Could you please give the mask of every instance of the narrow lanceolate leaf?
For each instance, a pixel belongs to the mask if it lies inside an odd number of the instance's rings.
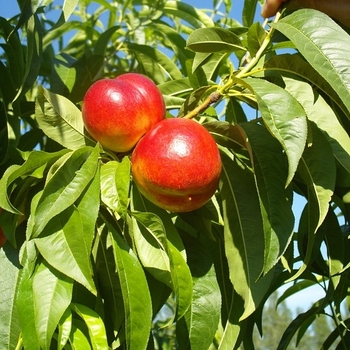
[[[39,235],[52,218],[66,209],[78,199],[89,184],[96,174],[98,169],[98,146],[93,149],[89,147],[83,147],[71,153],[68,159],[59,167],[49,179],[41,194],[34,212],[29,217],[27,235],[31,237],[35,237]]]
[[[21,166],[17,165],[13,165],[8,167],[0,180],[0,207],[10,212],[15,213],[20,213],[13,205],[9,200],[9,196],[12,191],[12,185],[16,180],[20,178],[31,177],[40,179],[43,178],[45,172],[55,161],[69,151],[67,150],[61,150],[63,151],[49,153],[41,151],[32,151],[28,156],[25,162]]]
[[[86,325],[88,329],[90,339],[89,339],[93,350],[101,350],[108,349],[106,330],[103,321],[99,315],[93,310],[82,304],[73,303],[70,308],[75,312],[82,318]]]
[[[329,208],[329,204],[335,187],[336,175],[336,169],[332,149],[323,133],[311,121],[310,126],[312,133],[312,143],[306,148],[304,152],[298,168],[298,172],[308,187],[309,223],[309,233],[315,233],[322,223],[326,216]]]
[[[154,278],[173,288],[170,268],[170,264],[168,244],[165,229],[161,220],[154,213],[140,212],[132,212],[130,222],[131,233],[137,252],[137,254],[144,268],[152,274]]]
[[[143,220],[143,225],[152,223],[151,227],[152,227],[160,248],[165,250],[169,258],[167,258],[162,254],[162,259],[167,259],[160,264],[162,264],[166,269],[168,259],[169,259],[172,285],[171,287],[175,295],[177,305],[176,314],[177,319],[182,318],[190,307],[192,299],[192,278],[190,270],[186,262],[186,253],[181,239],[168,212],[167,212],[148,201],[144,199],[134,186],[133,192],[132,205],[134,209],[155,213],[160,219],[156,219],[154,215],[147,213],[144,218],[142,213],[137,217],[139,221]],[[161,277],[163,282],[167,281],[168,278],[167,273]],[[167,238],[167,242],[164,241],[164,233]],[[165,232],[161,232],[164,226]],[[152,217],[150,221],[149,215]]]
[[[110,232],[110,239],[112,243],[117,272],[118,272],[123,296],[125,316],[125,326],[127,347],[130,349],[146,349],[150,333],[152,320],[152,303],[146,278],[140,262],[130,248],[116,231],[112,227],[108,225]]]
[[[278,141],[271,136],[265,128],[253,123],[246,123],[241,125],[246,133],[253,152],[252,164],[253,162],[254,175],[258,191],[261,208],[264,229],[265,245],[265,255],[263,273],[268,272],[277,262],[287,247],[293,234],[294,222],[294,216],[292,210],[292,194],[291,190],[285,189],[285,185],[288,172],[288,167],[285,156]]]
[[[229,276],[234,288],[244,301],[244,312],[240,319],[248,317],[258,306],[269,286],[271,278],[271,273],[260,279],[259,279],[264,262],[264,233],[259,198],[256,189],[253,173],[248,169],[243,169],[226,153],[222,152],[223,167],[221,191],[224,219],[225,252],[229,268]]]
[[[214,22],[205,12],[198,9],[188,4],[179,1],[167,0],[163,8],[164,13],[168,15],[172,15],[186,21],[190,24],[195,28],[208,27],[214,27]]]
[[[203,28],[195,30],[191,33],[187,40],[187,48],[194,51],[199,52],[209,53],[218,52],[231,52],[237,50],[246,51],[242,44],[240,39],[237,35],[230,31],[222,28]]]
[[[35,307],[35,322],[36,330],[41,348],[49,350],[53,334],[61,318],[71,301],[73,286],[73,280],[53,269],[44,263],[39,265],[38,269],[36,270],[35,275],[31,277],[33,280],[33,299]]]
[[[242,21],[244,26],[249,27],[253,24],[255,16],[258,0],[245,0],[244,3],[244,5],[242,13]]]
[[[0,349],[8,350],[15,349],[18,342],[21,331],[17,311],[17,307],[15,303],[15,297],[16,291],[19,281],[19,271],[20,267],[18,259],[18,252],[8,242],[0,251],[0,264],[1,268],[0,279],[0,293],[1,297],[0,310]]]
[[[42,237],[33,239],[37,248],[46,261],[57,270],[70,277],[79,283],[85,286],[90,291],[95,294],[96,290],[92,276],[93,274],[90,259],[91,251],[90,240],[86,238],[84,230],[84,225],[82,221],[82,217],[78,209],[71,207],[53,218],[45,228]]]
[[[296,171],[301,156],[304,150],[307,136],[307,121],[305,112],[300,104],[289,92],[278,86],[262,79],[255,79],[249,78],[244,80],[250,84],[257,98],[258,106],[265,124],[271,133],[281,144],[287,156],[289,168],[286,182],[286,186],[290,183]]]
[[[138,59],[139,63],[147,74],[153,78],[156,83],[161,83],[165,81],[164,74],[168,74],[172,79],[178,79],[182,78],[182,73],[173,61],[167,56],[159,50],[150,46],[137,44],[133,43],[128,43],[128,49],[134,53]]]
[[[188,261],[193,277],[193,293],[191,306],[183,318],[178,322],[177,331],[178,339],[180,348],[189,348],[196,350],[208,349],[213,340],[220,320],[221,311],[221,295],[213,262],[212,263],[210,252],[203,245],[191,238],[189,238],[187,247]]]
[[[36,329],[36,314],[35,316],[36,311],[33,296],[33,285],[32,270],[28,261],[21,270],[21,274],[17,292],[16,295],[16,305],[18,312],[19,321],[23,342],[24,348],[28,349],[41,350],[39,338]]]
[[[284,82],[286,83],[286,88],[303,106],[307,114],[308,119],[314,122],[321,131],[322,131],[332,148],[335,159],[339,162],[346,171],[350,174],[350,140],[348,134],[340,123],[334,111],[321,95],[316,93],[309,84],[298,80],[284,78]]]
[[[36,103],[36,107],[35,111],[36,115],[36,119],[40,127],[46,135],[66,148],[74,150],[87,145],[94,146],[96,142],[84,135],[84,127],[81,112],[70,100],[62,96],[51,92],[40,86]]]
[[[300,161],[298,169],[298,174],[306,185],[308,202],[304,209],[300,222],[299,232],[305,231],[308,236],[308,243],[303,264],[297,272],[289,280],[293,280],[299,277],[306,269],[312,257],[315,238],[315,234],[326,218],[329,208],[329,204],[335,187],[336,177],[336,168],[332,150],[326,138],[313,122],[309,122],[312,138],[311,144],[307,146]]]
[[[329,83],[339,96],[350,112],[350,75],[348,69],[350,65],[350,46],[349,35],[329,17],[323,13],[312,9],[303,9],[295,12],[272,25],[289,38],[314,69]],[[322,23],[322,27],[320,31],[320,23]]]

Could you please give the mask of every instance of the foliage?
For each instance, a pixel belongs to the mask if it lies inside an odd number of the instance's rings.
[[[180,349],[236,349],[243,344],[245,349],[252,349],[254,324],[261,330],[263,306],[273,292],[291,280],[293,285],[280,297],[280,301],[311,285],[320,284],[326,295],[292,321],[275,347],[285,350],[296,334],[298,342],[316,318],[323,314],[332,318],[335,325],[324,342],[324,350],[339,342],[339,348],[348,348],[350,319],[343,316],[342,306],[348,299],[350,256],[348,233],[338,217],[347,223],[349,218],[350,156],[350,44],[348,31],[324,14],[314,10],[285,11],[269,23],[254,22],[258,0],[244,0],[241,23],[229,17],[231,1],[213,1],[212,9],[202,10],[184,2],[171,0],[89,1],[65,0],[61,7],[54,1],[18,1],[19,14],[10,19],[0,18],[1,53],[0,68],[0,173],[0,224],[8,240],[0,252],[0,287],[2,298],[0,306],[0,349],[153,349],[160,345],[156,325],[176,328],[176,346]],[[206,205],[195,212],[180,214],[167,212],[153,205],[141,196],[130,177],[130,156],[115,154],[97,144],[85,133],[80,112],[82,97],[91,83],[103,77],[114,77],[128,71],[143,73],[155,81],[164,95],[168,116],[194,117],[211,132],[220,147],[223,168],[219,190]],[[298,228],[294,233],[293,193],[304,197],[306,202]],[[172,317],[166,325],[159,322],[159,311],[168,303],[174,303]],[[220,95],[220,101],[212,103],[212,93]]]

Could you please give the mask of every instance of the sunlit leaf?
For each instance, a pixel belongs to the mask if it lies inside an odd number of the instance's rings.
[[[34,240],[36,246],[46,261],[52,266],[59,271],[85,286],[89,290],[96,295],[96,288],[92,277],[93,273],[90,258],[91,249],[89,236],[92,233],[87,233],[83,231],[83,225],[82,218],[78,210],[74,208],[70,208],[55,216],[44,229],[43,236]]]
[[[87,137],[84,133],[84,126],[80,110],[70,101],[66,98],[57,94],[51,92],[40,86],[36,107],[36,118],[39,125],[46,135],[66,148],[74,150],[87,145],[93,146],[95,142]]]
[[[119,276],[124,303],[126,339],[127,345],[130,348],[146,349],[151,328],[152,310],[152,304],[146,278],[144,272],[140,263],[136,256],[117,232],[109,226],[110,231],[111,229],[110,238],[112,243],[116,266]]]
[[[292,194],[291,190],[286,190],[285,185],[288,174],[288,168],[285,156],[279,144],[276,139],[272,138],[266,130],[253,123],[246,123],[241,125],[246,133],[253,152],[253,161],[254,174],[257,185],[263,220],[265,240],[265,255],[263,272],[266,273],[273,267],[284,252],[291,239],[294,227],[294,218],[292,210]]]
[[[196,30],[191,34],[187,40],[187,48],[197,52],[209,53],[218,52],[229,52],[237,50],[247,51],[242,45],[241,41],[237,35],[230,31],[225,29],[219,28],[202,28]]]
[[[102,320],[98,314],[93,310],[82,304],[72,303],[70,308],[81,317],[84,321],[88,329],[90,338],[90,342],[93,350],[100,350],[107,349],[108,347],[105,328],[104,324]]]
[[[177,328],[179,346],[185,348],[189,345],[191,349],[207,349],[211,344],[218,326],[220,317],[221,295],[213,263],[211,260],[209,251],[202,245],[197,242],[193,239],[188,238],[187,252],[188,254],[188,263],[190,267],[193,278],[193,291],[191,307],[186,313],[183,319],[179,321]]]
[[[209,27],[213,27],[214,24],[211,18],[204,12],[190,5],[183,2],[168,0],[165,4],[163,10],[166,14],[176,16],[181,19],[191,24],[194,28]]]
[[[96,174],[98,167],[98,148],[92,149],[88,147],[86,148],[81,148],[71,154],[63,165],[57,169],[48,182],[41,194],[34,212],[32,212],[28,222],[28,228],[27,235],[35,237],[39,235],[51,218],[63,211],[75,202],[81,195],[84,190]]]
[[[19,275],[20,267],[18,259],[18,253],[10,244],[6,244],[0,251],[0,264],[1,268],[0,279],[0,293],[2,297],[2,301],[0,304],[0,349],[15,349],[17,342],[18,342],[21,330],[18,317],[15,299],[16,290],[19,284]]]
[[[50,347],[52,336],[56,328],[61,317],[70,304],[73,290],[73,284],[71,279],[59,273],[48,266],[44,264],[39,265],[33,278],[33,299],[35,307],[35,323],[40,345],[44,349]]]
[[[242,14],[242,19],[243,25],[248,27],[252,25],[254,20],[258,0],[245,0],[244,3]]]
[[[314,122],[327,139],[332,148],[334,156],[342,166],[350,173],[350,140],[346,131],[339,121],[335,112],[322,96],[315,92],[310,85],[300,80],[284,78],[286,85],[286,89],[301,103],[307,114],[308,119]]]
[[[348,34],[327,15],[316,10],[310,9],[301,9],[282,19],[272,26],[289,38],[314,69],[329,83],[339,96],[350,112],[350,75],[347,68],[350,66],[350,44],[348,38]],[[322,29],[318,24],[322,22]]]
[[[131,224],[133,238],[137,253],[138,256],[144,268],[148,270],[152,274],[154,278],[161,281],[170,287],[172,287],[172,278],[170,268],[169,249],[165,229],[160,219],[154,213],[140,212],[132,212]]]
[[[230,272],[230,279],[236,291],[244,299],[244,312],[240,318],[241,320],[249,316],[254,311],[261,301],[269,286],[272,277],[270,273],[258,281],[264,262],[264,234],[259,201],[252,172],[248,169],[244,169],[230,158],[226,153],[222,152],[223,166],[221,192],[224,218],[225,252]],[[254,220],[250,219],[254,216]]]
[[[261,79],[253,79],[249,78],[244,80],[250,84],[254,91],[263,120],[265,124],[271,133],[281,144],[287,156],[289,168],[288,175],[286,182],[286,186],[290,183],[294,175],[305,146],[307,135],[307,122],[305,112],[301,105],[292,95],[282,88],[276,85]]]
[[[30,152],[25,161],[22,165],[13,165],[8,167],[0,180],[0,207],[10,212],[20,214],[20,211],[17,210],[9,200],[9,194],[11,194],[14,183],[20,178],[31,177],[39,179],[43,177],[48,168],[58,159],[68,152],[68,150],[61,150],[63,151],[50,153],[39,151],[34,151]]]

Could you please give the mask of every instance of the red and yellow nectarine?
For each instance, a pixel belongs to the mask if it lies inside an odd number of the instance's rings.
[[[165,105],[163,97],[156,84],[146,76],[136,73],[125,73],[113,79],[101,79],[92,84],[86,93],[83,100],[82,111],[83,121],[86,129],[93,138],[103,146],[113,151],[122,153],[130,151],[144,134],[153,126],[160,121],[165,118]]]
[[[160,122],[151,129],[138,143],[133,151],[131,159],[133,179],[142,194],[153,203],[164,209],[175,212],[187,212],[200,208],[210,199],[217,189],[222,166],[219,151],[215,141],[211,135],[204,127],[194,120],[178,118],[170,118]]]

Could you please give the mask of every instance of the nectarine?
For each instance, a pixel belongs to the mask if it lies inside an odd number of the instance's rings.
[[[169,118],[160,122],[144,135],[134,148],[131,159],[133,178],[141,193],[153,203],[164,209],[175,212],[187,212],[200,208],[210,199],[217,189],[222,166],[219,150],[213,137],[201,124],[191,119],[175,118]]]
[[[161,120],[165,118],[165,105],[163,97],[156,84],[150,79],[142,74],[134,73],[125,73],[113,79],[101,79],[92,84],[84,96],[82,108],[82,116],[85,127],[91,136],[103,146],[113,151],[122,153],[130,151],[144,134],[154,125]]]

